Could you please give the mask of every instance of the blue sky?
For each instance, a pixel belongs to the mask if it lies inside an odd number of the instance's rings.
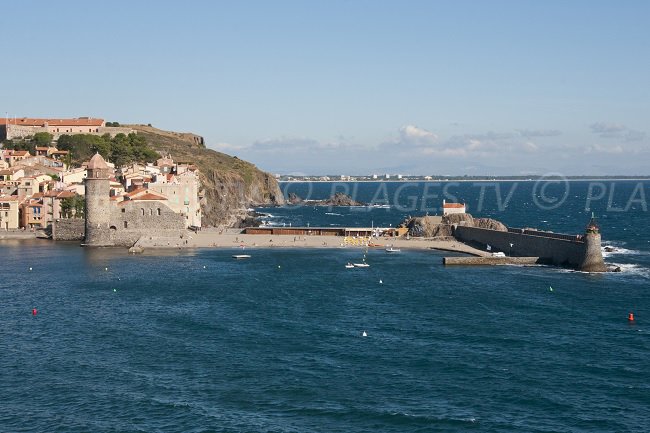
[[[205,136],[208,147],[246,159],[273,173],[351,174],[372,173],[486,175],[560,172],[564,174],[650,174],[650,26],[650,1],[281,1],[170,1],[52,2],[26,0],[1,5],[0,28],[4,42],[0,110],[19,117],[99,117],[123,123],[150,123],[162,129],[193,132]]]

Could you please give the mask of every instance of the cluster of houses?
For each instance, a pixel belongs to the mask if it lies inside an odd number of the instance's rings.
[[[0,230],[29,230],[46,229],[54,220],[76,215],[75,209],[63,205],[64,200],[85,195],[85,180],[87,176],[87,167],[71,168],[66,165],[67,151],[61,151],[53,147],[37,147],[35,156],[26,150],[1,149],[0,172]],[[116,169],[113,164],[108,163],[110,170],[110,201],[116,204],[126,200],[151,200],[163,202],[175,212],[184,216],[186,227],[201,227],[200,192],[198,170],[194,165],[173,162],[171,156],[159,158],[154,164],[133,164]]]

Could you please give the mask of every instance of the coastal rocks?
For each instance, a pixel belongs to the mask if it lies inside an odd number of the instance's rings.
[[[308,204],[314,206],[366,206],[365,203],[353,200],[351,196],[340,192],[337,192],[336,194],[325,200],[310,201]]]
[[[507,227],[499,221],[489,218],[474,218],[474,227],[504,232],[508,231]]]
[[[250,212],[240,215],[237,220],[233,223],[232,227],[236,228],[259,227],[262,224],[260,218],[266,215],[254,211],[250,211]]]
[[[463,226],[481,228],[505,232],[507,231],[507,227],[499,221],[488,218],[473,218],[471,214],[450,214],[442,216],[429,216],[409,218],[403,221],[399,226],[409,228],[408,235],[416,237],[449,237],[453,236],[453,226]]]
[[[128,251],[131,254],[141,254],[144,252],[144,248],[143,247],[138,245],[133,245],[135,246],[130,247]]]
[[[408,228],[408,235],[414,237],[448,237],[452,236],[452,227],[447,224],[443,224],[440,216],[426,216],[422,217],[408,218],[400,224],[400,227],[404,227]]]
[[[448,214],[443,216],[441,221],[445,224],[454,225],[463,225],[471,227],[474,227],[474,219],[471,214],[465,213],[460,213],[456,214]]]
[[[295,205],[303,203],[304,200],[296,194],[292,192],[290,193],[289,194],[287,200],[286,199],[287,204],[291,205]]]

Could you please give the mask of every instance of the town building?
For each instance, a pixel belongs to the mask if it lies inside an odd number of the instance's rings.
[[[444,199],[443,202],[443,215],[454,214],[462,214],[466,213],[466,205],[463,203],[447,203]]]
[[[14,230],[20,228],[19,211],[20,199],[15,196],[5,196],[0,198],[0,229],[5,230]]]

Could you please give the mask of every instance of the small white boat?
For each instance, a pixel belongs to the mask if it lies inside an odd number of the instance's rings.
[[[345,266],[346,269],[350,269],[356,267],[351,263],[347,263]]]
[[[386,248],[385,251],[388,253],[392,253],[398,252],[402,251],[398,248],[395,248],[391,246],[391,247]]]
[[[353,267],[366,268],[371,266],[365,262],[361,262],[363,263],[353,263]]]
[[[239,254],[235,255],[232,255],[232,258],[237,259],[246,259],[251,258],[251,255]]]

